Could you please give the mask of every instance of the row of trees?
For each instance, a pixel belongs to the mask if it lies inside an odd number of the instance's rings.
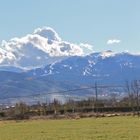
[[[126,81],[124,88],[126,93],[128,95],[118,101],[115,95],[108,99],[102,99],[98,98],[98,86],[99,85],[95,84],[95,91],[96,95],[94,98],[90,98],[86,100],[75,101],[70,99],[65,102],[66,103],[61,103],[61,102],[55,99],[52,102],[48,103],[42,103],[38,102],[37,104],[33,105],[28,105],[25,103],[21,103],[23,102],[18,103],[13,107],[6,109],[0,111],[0,115],[1,117],[21,119],[28,118],[31,116],[42,116],[53,115],[55,116],[61,114],[66,114],[70,113],[71,114],[77,112],[85,112],[83,113],[90,112],[98,113],[109,112],[133,112],[134,116],[136,113],[139,117],[140,115],[140,106],[139,108],[140,96],[139,94],[140,90],[140,86],[139,81],[135,80],[136,81],[130,82]]]

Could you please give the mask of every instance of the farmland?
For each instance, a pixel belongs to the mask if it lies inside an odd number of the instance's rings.
[[[132,116],[126,117],[121,116],[117,117],[113,117],[95,118],[89,118],[74,120],[38,120],[18,121],[1,121],[0,124],[0,140],[94,140],[139,140],[140,138],[139,131],[140,133],[140,119],[137,117],[130,117]]]

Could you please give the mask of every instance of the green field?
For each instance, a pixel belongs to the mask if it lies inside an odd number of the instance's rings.
[[[140,118],[136,117],[107,117],[105,118],[93,118],[74,120],[39,120],[35,121],[35,120],[31,121],[11,122],[5,121],[7,122],[0,122],[0,140],[140,140]]]

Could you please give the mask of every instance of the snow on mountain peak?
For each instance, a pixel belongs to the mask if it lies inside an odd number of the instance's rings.
[[[53,29],[49,27],[44,27],[42,28],[38,28],[32,33],[20,38],[14,38],[8,41],[2,41],[1,45],[0,46],[0,66],[14,66],[19,67],[25,69],[30,69],[43,66],[49,64],[58,60],[60,60],[70,56],[83,56],[93,52],[93,48],[91,45],[85,44],[81,44],[79,45],[63,41]]]
[[[103,59],[108,57],[115,56],[116,53],[111,51],[112,50],[109,50],[105,51],[100,53],[102,54],[100,54]]]

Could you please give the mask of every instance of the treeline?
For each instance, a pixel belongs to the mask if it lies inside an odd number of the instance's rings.
[[[85,114],[92,113],[94,117],[95,116],[100,116],[100,114],[104,115],[106,113],[128,113],[128,112],[133,115],[137,115],[140,116],[140,109],[139,105],[140,101],[139,97],[140,87],[139,81],[136,80],[132,82],[126,82],[124,88],[126,95],[125,97],[118,100],[116,95],[114,94],[108,99],[102,99],[98,98],[98,87],[96,83],[96,95],[94,98],[90,98],[85,100],[76,101],[71,99],[68,100],[64,103],[62,103],[56,99],[49,103],[42,103],[38,102],[37,104],[33,105],[26,105],[28,104],[22,102],[18,103],[11,107],[7,108],[0,109],[0,118],[3,119],[29,119],[30,117],[39,116],[49,117],[56,118],[62,116],[66,117],[65,116],[74,114],[78,113]]]
[[[71,115],[77,113],[93,113],[95,117],[96,116],[106,113],[118,113],[116,112],[128,113],[128,112],[134,115],[138,115],[139,117],[139,112],[136,101],[132,109],[129,97],[126,97],[118,101],[118,100],[113,99],[105,100],[100,100],[96,101],[96,99],[92,98],[86,100],[78,101],[70,100],[65,103],[62,104],[62,103],[55,99],[54,100],[53,102],[49,103],[40,103],[33,105],[27,105],[27,104],[22,102],[18,103],[13,107],[6,108],[1,110],[0,113],[0,118],[3,119],[29,119],[30,117],[37,116],[48,116],[52,118],[56,118],[62,115]]]

